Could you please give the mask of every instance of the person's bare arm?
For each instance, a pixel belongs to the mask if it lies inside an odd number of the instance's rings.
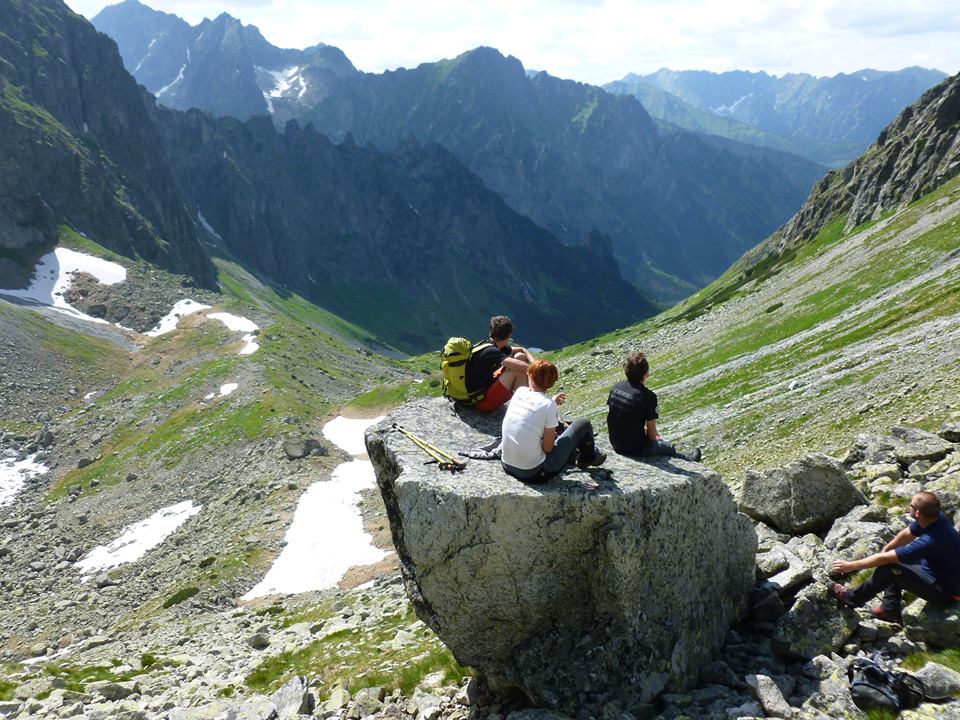
[[[902,547],[912,542],[917,538],[910,531],[909,527],[906,527],[899,532],[894,538],[883,547],[882,551],[889,551],[898,547]]]
[[[549,453],[555,448],[556,434],[556,427],[546,428],[544,430],[542,442],[542,448],[545,453]]]
[[[515,358],[518,353],[523,355],[527,363],[532,363],[536,358],[530,351],[525,348],[517,346],[512,346],[513,355]]]
[[[530,363],[526,361],[512,357],[505,357],[502,362],[501,367],[508,370],[511,370],[525,374]]]
[[[646,420],[646,429],[647,437],[653,442],[657,441],[661,439],[661,437],[658,431],[655,420]]]
[[[866,569],[877,567],[882,565],[898,563],[899,559],[894,550],[886,550],[859,560],[852,561],[834,560],[832,565],[834,570],[844,574]]]

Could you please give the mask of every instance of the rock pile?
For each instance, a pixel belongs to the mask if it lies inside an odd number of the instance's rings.
[[[468,409],[460,418],[442,398],[407,405],[367,433],[367,447],[389,515],[405,581],[418,615],[440,636],[461,663],[476,669],[498,697],[518,696],[529,702],[571,713],[597,713],[617,702],[626,707],[643,706],[666,688],[681,690],[694,684],[700,669],[723,641],[730,626],[744,608],[754,577],[755,534],[747,518],[739,513],[721,477],[699,465],[673,460],[644,463],[612,455],[602,470],[593,472],[601,487],[593,494],[579,488],[575,471],[539,487],[526,486],[505,475],[497,462],[472,461],[465,472],[454,475],[422,463],[426,458],[414,444],[391,428],[395,422],[453,453],[485,445],[498,433],[502,415],[483,417]]]

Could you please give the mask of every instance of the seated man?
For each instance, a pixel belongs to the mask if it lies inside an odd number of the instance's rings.
[[[658,417],[658,396],[644,385],[650,373],[648,361],[643,353],[633,352],[628,355],[624,363],[626,379],[614,385],[609,394],[607,403],[608,407],[607,425],[611,445],[618,454],[630,456],[669,456],[699,462],[701,455],[699,447],[690,454],[679,453],[673,445],[664,441],[657,430],[656,421]]]
[[[901,531],[878,553],[856,561],[834,560],[833,569],[840,573],[848,573],[870,568],[876,568],[871,577],[858,588],[850,588],[838,583],[831,583],[830,588],[836,599],[849,606],[859,607],[883,590],[883,599],[880,606],[872,609],[873,615],[880,619],[899,623],[901,619],[901,592],[905,590],[934,604],[946,605],[960,600],[960,535],[947,517],[942,513],[939,498],[931,492],[921,491],[911,497],[910,512],[913,522]]]
[[[513,330],[513,325],[509,318],[504,316],[495,316],[490,319],[489,340],[492,345],[481,349],[472,355],[467,363],[465,374],[465,382],[468,392],[484,391],[484,397],[472,406],[482,412],[492,412],[510,400],[516,389],[527,384],[527,368],[536,358],[524,348],[508,346]]]

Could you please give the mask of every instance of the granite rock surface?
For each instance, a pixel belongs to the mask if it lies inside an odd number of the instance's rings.
[[[426,463],[428,456],[393,427],[398,424],[451,454],[483,446],[499,433],[502,414],[487,416],[435,399],[407,404],[367,432],[367,447],[387,509],[407,589],[417,613],[451,649],[460,663],[474,668],[498,694],[520,694],[540,706],[568,712],[607,705],[616,696],[629,703],[645,703],[665,689],[689,688],[744,608],[754,581],[756,535],[719,475],[701,465],[668,458],[646,463],[611,454],[603,468],[590,470],[600,488],[590,493],[577,484],[588,475],[573,468],[544,485],[527,486],[506,475],[497,461],[468,461],[465,471],[452,473]]]

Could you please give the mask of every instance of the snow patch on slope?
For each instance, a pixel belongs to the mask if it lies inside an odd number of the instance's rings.
[[[187,59],[186,64],[182,65],[175,79],[169,84],[160,89],[156,94],[156,97],[159,98],[184,79],[184,73],[191,60],[191,54],[189,48],[187,50]]]
[[[336,467],[329,481],[313,483],[302,496],[285,537],[286,545],[262,581],[242,597],[244,601],[272,594],[305,592],[335,587],[350,568],[378,562],[389,554],[375,547],[369,534],[365,532],[358,504],[361,490],[375,487],[375,476],[372,464],[367,460],[356,459]],[[363,438],[366,429],[380,421],[382,417],[360,420],[337,417],[324,427],[324,435],[353,456],[365,453]]]
[[[127,271],[123,266],[88,254],[64,248],[57,248],[41,258],[34,271],[34,276],[29,287],[22,290],[0,289],[0,293],[10,296],[34,301],[40,304],[53,307],[73,317],[101,324],[109,324],[105,320],[87,315],[72,307],[64,300],[63,295],[70,285],[75,274],[81,272],[89,274],[105,285],[112,285],[120,283],[126,279]]]
[[[12,504],[15,498],[26,482],[49,471],[48,467],[36,461],[36,453],[21,460],[17,460],[17,454],[8,450],[4,455],[0,455],[0,507]]]
[[[730,105],[722,105],[712,109],[713,112],[719,115],[727,115],[735,113],[741,103],[753,96],[752,92],[741,97]]]
[[[307,84],[301,72],[302,68],[296,65],[279,70],[272,70],[259,66],[255,66],[255,70],[260,74],[260,87],[269,112],[273,115],[275,111],[273,100],[278,98],[289,97],[295,92],[297,99],[301,99],[307,91]]]
[[[191,499],[159,510],[144,520],[126,527],[120,535],[109,544],[96,547],[75,564],[84,575],[118,566],[122,564],[138,560],[168,537],[191,517],[201,511],[201,506],[195,505]]]
[[[176,329],[179,323],[180,319],[190,314],[209,308],[210,306],[195,301],[191,299],[184,299],[176,303],[168,314],[162,318],[156,326],[144,334],[149,337],[157,337],[169,333]]]

